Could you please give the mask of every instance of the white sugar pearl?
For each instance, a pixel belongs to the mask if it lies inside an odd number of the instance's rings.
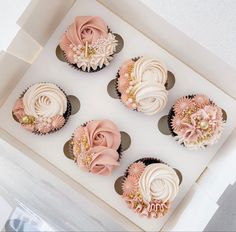
[[[71,49],[73,46],[73,44],[68,45],[70,46]]]
[[[128,73],[125,73],[124,76],[127,77],[129,76]]]
[[[129,98],[128,101],[130,103],[134,102],[133,101],[132,98]]]
[[[136,108],[137,105],[134,103],[132,105],[133,108]]]
[[[47,120],[48,123],[51,123],[52,121],[51,117],[50,119],[49,117]]]
[[[72,50],[75,51],[78,49],[75,47],[73,47]]]
[[[127,94],[130,92],[129,87],[126,91]]]
[[[73,58],[77,58],[77,55],[76,54],[72,55],[75,57]]]

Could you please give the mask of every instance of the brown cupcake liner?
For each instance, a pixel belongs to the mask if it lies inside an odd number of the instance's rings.
[[[69,151],[70,155],[74,157],[74,161],[76,162],[76,157],[74,156],[73,149],[73,143],[70,143],[73,141],[74,135],[75,132],[74,132],[71,137],[70,141],[71,141],[69,144]],[[117,160],[119,163],[122,158],[122,154],[123,156],[122,151],[122,146],[120,143],[119,149],[118,147],[117,151],[119,155],[119,159]],[[76,131],[78,128],[82,127],[85,127],[88,123],[93,121],[94,120],[89,120],[91,121],[88,121],[82,124],[78,127],[74,130]]]
[[[66,63],[71,67],[79,71],[86,73],[94,73],[100,71],[106,67],[108,66],[104,64],[103,65],[101,68],[99,67],[95,70],[92,68],[91,67],[89,72],[87,67],[84,71],[81,67],[80,69],[76,64],[73,64],[69,62],[65,52],[63,50],[63,53]],[[113,34],[109,27],[108,28],[108,33],[112,33]],[[109,56],[114,57],[115,51],[114,54],[113,54]],[[110,62],[109,63],[110,65]]]
[[[65,126],[65,125],[69,119],[69,118],[71,115],[71,104],[66,93],[65,92],[61,87],[56,84],[49,82],[38,82],[36,83],[35,84],[40,83],[45,84],[50,83],[55,85],[65,94],[67,101],[67,108],[64,114],[63,115],[63,116],[65,120],[64,124],[59,128],[55,129],[52,130],[46,133],[42,133],[42,132],[36,130],[31,132],[36,135],[46,135],[54,133],[61,129],[61,128]],[[31,85],[25,89],[21,95],[20,95],[19,99],[23,98],[24,95],[30,87],[32,87],[34,84]]]

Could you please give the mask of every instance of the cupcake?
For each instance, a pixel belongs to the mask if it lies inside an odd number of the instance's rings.
[[[75,162],[82,170],[96,174],[103,175],[110,175],[115,168],[119,165],[121,146],[121,134],[117,127],[114,123],[109,120],[95,120],[87,123],[77,128],[74,133],[72,137],[71,144],[71,152],[74,157]]]
[[[97,16],[77,16],[72,24],[68,28],[66,32],[62,36],[59,45],[61,49],[64,53],[65,58],[68,63],[74,67],[85,72],[91,72],[98,71],[110,64],[117,47],[118,43],[114,34],[109,30],[107,25],[103,20],[103,19]]]
[[[138,160],[129,166],[125,174],[122,185],[122,197],[127,204],[130,209],[142,216],[145,216],[149,218],[159,218],[167,214],[171,207],[171,203],[176,197],[179,191],[180,179],[175,170],[166,164],[159,160],[155,158],[145,158]]]
[[[36,134],[48,134],[56,131],[60,129],[64,126],[70,115],[71,111],[71,107],[70,103],[67,98],[66,94],[56,85],[52,83],[36,83],[29,87],[20,97],[16,102],[13,108],[12,112],[13,116],[20,125],[25,129]]]
[[[167,81],[167,70],[165,66],[156,59],[149,59],[141,57],[128,60],[123,63],[117,74],[117,90],[121,100],[124,105],[130,109],[138,111],[143,113],[147,115],[153,115],[163,110],[167,103],[167,98],[168,92],[166,89],[165,85]]]
[[[181,98],[177,100],[172,108],[169,113],[169,118],[168,122],[169,128],[172,134],[178,142],[188,148],[193,149],[201,149],[214,144],[218,141],[222,133],[224,123],[223,116],[223,110],[210,100],[207,96],[203,95],[189,95]]]

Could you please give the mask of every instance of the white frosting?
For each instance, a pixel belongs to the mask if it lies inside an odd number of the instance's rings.
[[[168,92],[165,88],[165,86],[159,83],[154,83],[151,81],[146,81],[135,85],[133,89],[134,93],[136,97],[137,110],[144,113],[148,115],[153,115],[162,110],[163,110],[167,103],[167,98]]]
[[[167,70],[164,64],[161,64],[158,60],[154,59],[140,58],[135,62],[132,76],[134,80],[141,81],[147,81],[155,83],[159,83],[163,85],[166,83],[167,79]]]
[[[37,83],[30,87],[26,92],[23,97],[24,110],[27,115],[31,115],[37,118],[40,117],[52,117],[56,115],[63,115],[65,112],[67,108],[67,100],[65,95],[55,84],[49,83]]]
[[[162,202],[173,201],[177,194],[179,190],[179,179],[175,171],[170,167],[164,164],[160,163],[155,163],[147,166],[141,176],[139,180],[139,187],[144,200],[147,203],[151,202],[150,201],[155,199],[162,200]]]
[[[107,38],[102,38],[98,39],[95,43],[89,45],[89,48],[95,50],[95,54],[90,57],[85,57],[85,56],[84,52],[82,52],[78,55],[77,56],[76,51],[81,49],[81,47],[77,47],[73,48],[75,50],[74,61],[78,67],[78,68],[82,68],[83,72],[87,69],[88,73],[91,69],[95,70],[98,68],[102,68],[104,64],[105,65],[107,66],[113,58],[112,55],[115,53],[117,44],[118,42],[115,37],[112,33],[108,33],[108,34]]]

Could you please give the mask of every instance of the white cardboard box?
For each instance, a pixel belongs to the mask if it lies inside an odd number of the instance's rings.
[[[57,175],[58,170],[76,181],[76,185],[82,185],[96,196],[116,210],[111,210],[115,217],[119,214],[123,215],[123,219],[128,227],[130,223],[129,220],[144,230],[159,230],[164,227],[170,229],[182,229],[181,225],[187,217],[184,213],[194,198],[193,192],[200,187],[194,184],[218,150],[225,142],[235,126],[236,111],[234,106],[235,100],[206,80],[207,79],[217,85],[212,75],[206,75],[214,71],[210,68],[201,67],[202,53],[186,61],[186,54],[177,51],[177,45],[169,39],[175,37],[175,43],[184,36],[165,22],[139,1],[135,3],[121,1],[102,1],[108,8],[95,1],[77,0],[79,1],[52,1],[49,7],[45,1],[33,1],[19,21],[22,28],[8,49],[13,55],[4,52],[0,61],[1,72],[3,71],[0,96],[1,100],[0,119],[5,124],[1,124],[1,136],[31,157],[44,165]],[[129,210],[119,196],[114,192],[113,185],[116,178],[122,175],[129,163],[147,154],[154,154],[182,172],[184,180],[177,199],[174,203],[172,212],[162,219],[157,221],[142,219]],[[125,59],[138,55],[156,56],[165,62],[170,70],[175,73],[177,82],[174,89],[170,91],[169,103],[165,111],[155,117],[147,118],[128,111],[117,101],[108,97],[106,86],[113,77],[121,62]],[[228,112],[228,118],[223,137],[217,145],[202,152],[190,152],[176,144],[171,138],[161,135],[156,126],[158,120],[171,106],[176,98],[183,95],[204,90],[218,104]],[[80,74],[55,58],[55,49],[60,36],[76,15],[89,15],[100,15],[108,22],[113,31],[122,35],[125,41],[125,46],[122,52],[117,55],[110,66],[89,79],[85,79],[87,74]],[[70,161],[63,156],[62,147],[64,142],[69,138],[75,127],[88,120],[94,117],[108,117],[115,121],[123,130],[128,132],[132,138],[132,144],[130,148],[125,154],[120,167],[112,176],[107,178],[105,183],[101,177],[93,177],[82,172]],[[28,133],[23,131],[9,116],[14,101],[31,82],[50,80],[59,84],[64,82],[63,87],[65,91],[78,96],[82,102],[82,108],[78,115],[73,116],[65,128],[56,134],[51,136],[51,142],[46,137],[34,138]],[[88,90],[93,92],[99,91],[99,107],[106,103],[109,108],[110,112],[101,112],[95,107],[95,111],[88,111],[94,104],[97,95],[87,99],[86,86],[91,86],[91,82],[95,87]],[[150,141],[143,148],[141,132],[145,129],[137,126],[140,122],[149,130]],[[212,204],[208,219],[217,208],[214,199],[206,194],[197,194],[198,201],[202,197],[208,199]],[[141,13],[151,15],[147,20],[135,20],[138,16],[137,10],[143,9]],[[200,49],[188,37],[183,38],[187,45],[193,49]],[[232,85],[223,85],[223,90],[235,97],[230,89]],[[205,58],[211,63],[218,64],[216,60],[208,54]],[[126,125],[126,116],[131,116],[134,122]],[[189,67],[199,68],[198,72],[204,74],[205,79]],[[152,19],[157,23],[159,30],[152,24],[146,24]],[[47,146],[52,146],[51,150],[44,150],[41,143]],[[170,51],[175,57],[160,47],[158,43]],[[130,24],[128,24],[111,12],[118,14]],[[119,108],[121,115],[117,115],[115,108]],[[188,198],[184,197],[192,186],[192,189],[188,194]],[[189,65],[187,65],[175,58],[177,57]],[[23,49],[20,48],[27,42],[27,46]],[[188,88],[183,87],[187,80]],[[201,225],[207,222],[206,216]],[[64,180],[71,184],[66,176]],[[137,48],[133,49],[134,40]],[[88,107],[83,107],[85,100]],[[173,215],[171,215],[176,207],[177,208]],[[200,189],[200,193],[206,193]],[[167,31],[169,36],[165,37]],[[66,18],[62,17],[67,13]],[[38,20],[39,16],[43,20]],[[135,30],[134,26],[140,30]],[[35,59],[40,51],[40,55]],[[12,68],[8,69],[9,64]]]

